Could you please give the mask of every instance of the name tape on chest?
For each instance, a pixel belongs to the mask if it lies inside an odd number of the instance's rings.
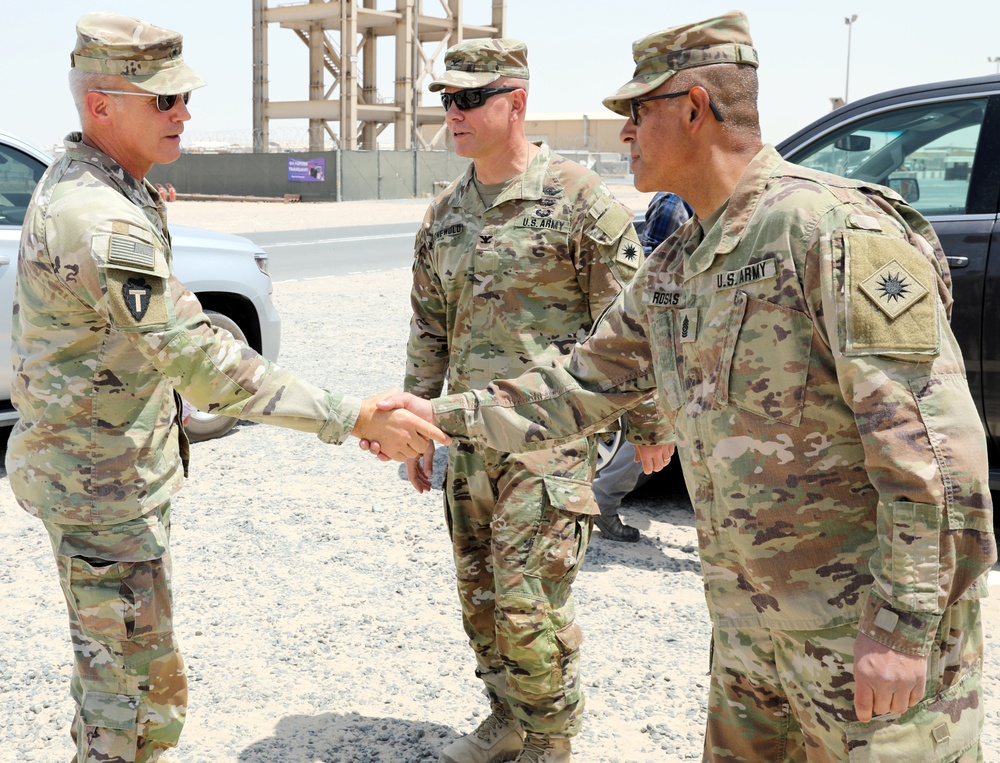
[[[643,302],[652,305],[666,307],[676,307],[681,305],[682,299],[682,291],[678,290],[657,290],[645,292],[643,296]]]
[[[720,272],[715,275],[715,286],[717,290],[722,290],[736,287],[755,282],[777,277],[777,263],[773,257],[759,262],[747,265],[736,270]]]
[[[431,231],[428,236],[431,242],[435,243],[440,239],[444,237],[449,237],[461,234],[464,230],[465,227],[463,223],[457,223],[452,225],[442,227]]]

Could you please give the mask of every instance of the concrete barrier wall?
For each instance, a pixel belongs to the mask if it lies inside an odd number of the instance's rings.
[[[449,182],[464,171],[469,161],[448,152],[427,152],[365,151],[345,152],[332,151],[286,154],[184,154],[173,164],[154,166],[147,177],[153,184],[172,185],[179,194],[247,196],[281,198],[289,194],[299,195],[303,201],[321,201],[393,199],[432,195],[442,182]]]

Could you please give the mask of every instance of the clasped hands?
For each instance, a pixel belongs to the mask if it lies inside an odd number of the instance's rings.
[[[377,413],[402,416],[401,421],[419,420],[425,424],[433,434],[424,436],[424,447],[418,452],[411,452],[420,443],[418,439],[409,440],[404,450],[394,449],[373,432],[369,435],[360,432],[356,426],[354,433],[360,438],[360,447],[376,456],[382,461],[395,460],[405,460],[409,479],[416,490],[421,493],[430,490],[433,467],[434,441],[447,446],[451,439],[435,426],[431,401],[417,397],[409,393],[390,391],[365,401],[373,403]],[[644,473],[649,474],[661,470],[669,463],[674,453],[674,444],[661,445],[635,445],[635,462],[642,462]]]
[[[361,411],[351,433],[361,440],[362,448],[370,451],[384,461],[392,460],[403,461],[421,456],[436,442],[442,445],[450,444],[451,438],[434,425],[430,402],[406,393],[390,391],[362,401]]]

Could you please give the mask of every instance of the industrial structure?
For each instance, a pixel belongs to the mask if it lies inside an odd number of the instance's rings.
[[[462,0],[439,0],[444,16],[425,15],[422,0],[389,0],[393,10],[379,9],[377,0],[316,0],[270,7],[267,0],[253,0],[253,87],[254,153],[268,152],[270,123],[274,119],[309,119],[309,151],[324,151],[328,136],[334,148],[343,150],[376,149],[379,134],[392,125],[395,150],[444,148],[444,114],[439,104],[421,106],[419,95],[429,77],[435,77],[434,65],[449,47],[471,37],[505,37],[506,0],[488,0],[492,17],[475,24],[466,22]],[[294,32],[309,48],[309,100],[274,102],[268,97],[268,28],[272,23]],[[394,37],[394,92],[391,98],[378,94],[376,39]],[[438,130],[425,129],[438,124]]]

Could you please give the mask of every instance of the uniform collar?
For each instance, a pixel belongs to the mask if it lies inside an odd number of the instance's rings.
[[[549,147],[543,142],[536,142],[539,150],[517,182],[511,182],[496,200],[494,205],[513,200],[537,200],[542,198],[544,185],[545,173],[551,154]],[[481,216],[486,210],[474,183],[474,166],[471,162],[468,169],[454,192],[450,201],[452,206],[459,206],[471,214]]]
[[[685,277],[691,277],[707,270],[711,265],[717,254],[729,254],[738,246],[749,222],[753,217],[770,179],[783,161],[781,157],[771,145],[765,145],[754,157],[745,169],[731,195],[727,207],[720,220],[707,232],[697,249],[685,263]]]
[[[153,185],[147,180],[139,181],[107,154],[83,142],[83,135],[79,132],[72,132],[64,140],[66,151],[65,155],[69,160],[91,164],[100,170],[102,174],[109,177],[123,195],[140,208],[148,209],[160,219],[162,227],[165,231],[165,204]]]

